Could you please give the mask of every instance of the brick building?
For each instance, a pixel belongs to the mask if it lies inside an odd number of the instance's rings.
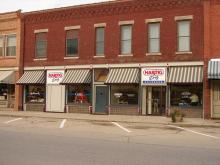
[[[24,74],[17,83],[24,86],[23,110],[62,112],[99,113],[103,114],[166,115],[176,109],[182,110],[190,117],[211,117],[210,80],[207,79],[208,63],[214,54],[218,57],[218,39],[212,40],[210,27],[218,29],[218,23],[214,24],[217,18],[219,5],[217,1],[213,0],[159,0],[155,1],[145,0],[129,0],[127,1],[117,1],[40,11],[25,13],[22,21],[24,25],[22,51],[24,66]],[[217,53],[211,53],[212,48]]]
[[[4,109],[14,110],[18,110],[21,102],[21,95],[20,95],[22,91],[18,85],[15,85],[17,80],[20,78],[21,63],[20,62],[20,44],[21,16],[21,11],[16,11],[18,12],[2,13],[0,15],[0,110],[6,110]]]

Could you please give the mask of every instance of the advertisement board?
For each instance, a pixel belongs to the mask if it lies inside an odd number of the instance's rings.
[[[47,84],[56,85],[60,84],[62,81],[63,80],[65,71],[63,70],[48,70],[47,73]]]
[[[167,84],[166,80],[167,76],[167,68],[163,67],[153,67],[155,68],[148,67],[150,68],[146,67],[148,68],[142,68],[141,71],[141,85],[146,86],[166,86]]]

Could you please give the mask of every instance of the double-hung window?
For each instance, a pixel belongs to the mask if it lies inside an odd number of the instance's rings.
[[[158,22],[154,22],[156,23],[149,23],[148,26],[148,53],[159,53],[160,51],[160,23]]]
[[[16,35],[8,35],[7,38],[7,45],[6,52],[6,56],[16,56]]]
[[[103,27],[97,27],[96,30],[96,56],[104,56],[104,49],[105,43],[104,45],[105,36],[104,38],[105,34],[105,28]]]
[[[66,33],[66,56],[69,57],[77,57],[79,52],[79,31],[78,29],[74,29],[72,30],[67,30]]]
[[[190,37],[191,39],[190,34],[190,25],[191,21],[189,20],[181,20],[183,21],[179,21],[177,22],[178,32],[178,44],[177,51],[180,52],[190,52]]]
[[[121,48],[120,48],[121,50],[121,55],[128,55],[132,54],[132,25],[121,25],[121,42],[120,40],[121,44],[120,42]]]
[[[40,33],[36,33],[36,37],[35,50],[35,57],[38,58],[43,58],[47,57],[47,32],[42,32]]]
[[[2,36],[0,36],[0,57],[3,57],[4,55],[4,37]]]

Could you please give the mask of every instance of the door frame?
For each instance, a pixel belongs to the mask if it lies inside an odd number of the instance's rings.
[[[93,113],[96,113],[96,88],[99,87],[107,87],[108,89],[108,95],[107,106],[111,105],[110,104],[110,86],[109,85],[99,84],[95,84],[94,87],[94,95],[93,99],[94,103]]]

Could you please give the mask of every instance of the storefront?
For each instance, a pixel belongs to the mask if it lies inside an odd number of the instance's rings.
[[[17,84],[25,86],[24,87],[23,108],[24,111],[45,111],[46,95],[46,85],[45,71],[41,70],[39,71],[25,71],[21,78],[18,80]]]
[[[65,103],[66,111],[70,113],[91,113],[92,93],[91,83],[92,81],[92,71],[89,69],[73,69],[71,70],[67,70],[67,71],[63,80],[61,83],[61,84],[66,85],[66,101]]]
[[[140,79],[139,68],[110,68],[109,72],[106,79],[105,84],[109,85],[110,91],[110,92],[109,114],[128,115],[137,115],[140,113],[139,102],[139,85]]]
[[[214,118],[220,118],[220,59],[213,59],[209,61],[208,72],[208,78],[211,85],[211,112],[212,110],[211,117]]]
[[[142,115],[165,115],[166,113],[166,96],[167,76],[167,68],[165,67],[147,67],[141,69],[141,78],[142,98]]]
[[[168,106],[169,110],[169,114],[175,110],[179,110],[183,111],[186,117],[195,117],[202,118],[203,116],[203,67],[201,66],[177,66],[173,67],[169,67],[168,70],[169,71],[168,75],[169,93],[170,98]]]
[[[1,109],[5,110],[9,108],[9,109],[13,109],[15,104],[15,71],[0,71],[0,111]]]

